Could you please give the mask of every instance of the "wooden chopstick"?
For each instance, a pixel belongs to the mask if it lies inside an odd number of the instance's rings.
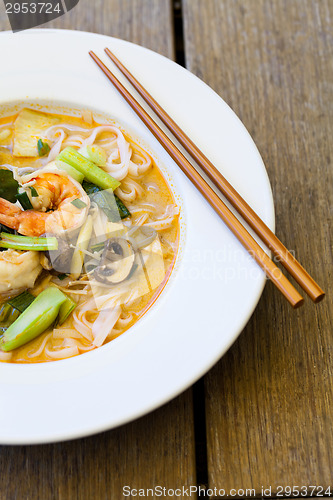
[[[229,228],[276,286],[283,294],[294,308],[301,306],[305,300],[302,297],[260,246],[230,210],[217,195],[214,191],[162,130],[122,84],[96,55],[92,50],[89,54],[104,73],[147,127],[189,179],[196,187]]]
[[[211,162],[148,92],[137,80],[133,75],[110,50],[106,47],[105,52],[161,120],[169,129],[184,148],[192,157],[210,179],[271,251],[277,256],[282,264],[314,302],[318,302],[324,298],[325,293],[295,258],[241,196],[216,168]]]

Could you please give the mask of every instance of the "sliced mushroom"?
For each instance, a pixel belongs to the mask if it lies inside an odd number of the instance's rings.
[[[65,240],[61,238],[58,238],[58,250],[46,251],[45,254],[45,260],[41,263],[44,268],[49,270],[53,269],[61,273],[70,273],[71,263],[74,250],[70,245],[70,242]]]
[[[95,279],[106,284],[116,284],[125,280],[129,275],[132,269],[135,259],[135,255],[131,243],[125,239],[121,238],[110,238],[105,245],[104,251],[103,251],[100,265],[95,269],[94,274]]]

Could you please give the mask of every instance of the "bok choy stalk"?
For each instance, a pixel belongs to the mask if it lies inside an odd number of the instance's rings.
[[[58,319],[58,321],[57,321],[59,325],[62,325],[69,316],[72,313],[75,308],[77,304],[75,301],[70,298],[71,297],[66,296],[66,300],[60,307]]]
[[[14,308],[8,303],[5,302],[5,303],[0,306],[0,337],[4,333],[13,322],[19,317],[20,313],[20,311]]]
[[[19,316],[36,298],[26,290],[19,295],[8,300],[0,305],[0,334],[5,332],[8,328]]]
[[[67,163],[63,161],[59,160],[55,160],[56,167],[61,170],[65,171],[74,179],[81,184],[82,184],[84,177],[84,175],[75,168],[71,166]]]
[[[73,311],[77,305],[77,303],[68,296],[64,294],[66,297],[66,301],[60,306],[59,313],[56,323],[58,324],[56,325],[62,325]],[[55,284],[51,282],[50,285],[52,287],[58,288]]]
[[[46,250],[58,250],[58,242],[56,237],[30,237],[18,235],[11,234],[4,232],[0,232],[0,247],[5,248],[9,248],[19,250],[48,251]]]
[[[15,322],[11,324],[5,332],[1,341],[0,346],[3,351],[7,352],[23,345],[37,337],[53,324],[59,313],[60,308],[67,301],[67,296],[61,292],[58,288],[50,287],[41,292],[28,308],[21,314]]]
[[[106,172],[100,168],[94,163],[80,154],[72,147],[66,147],[58,156],[55,160],[60,160],[63,162],[67,163],[83,174],[86,179],[91,182],[95,184],[103,189],[110,189],[114,190],[120,185],[119,181],[115,179]]]
[[[78,152],[83,156],[97,165],[103,167],[106,165],[107,159],[107,155],[104,149],[97,145],[87,145],[89,146],[84,146],[80,148]]]

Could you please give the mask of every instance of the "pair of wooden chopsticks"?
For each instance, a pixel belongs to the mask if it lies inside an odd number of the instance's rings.
[[[166,112],[107,47],[105,52],[161,120],[214,184],[273,253],[315,303],[319,302],[325,295],[323,291],[294,257],[240,195],[172,119]],[[208,202],[276,286],[283,294],[294,308],[298,307],[303,304],[304,299],[225,204],[176,146],[130,93],[96,55],[92,50],[89,54],[168,153]]]

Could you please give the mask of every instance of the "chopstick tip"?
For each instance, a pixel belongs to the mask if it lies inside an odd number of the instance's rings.
[[[318,303],[322,301],[325,297],[325,292],[323,292],[317,296],[313,299],[314,303]]]
[[[304,304],[304,298],[302,297],[297,301],[292,304],[292,306],[295,310],[296,309],[300,307]]]

